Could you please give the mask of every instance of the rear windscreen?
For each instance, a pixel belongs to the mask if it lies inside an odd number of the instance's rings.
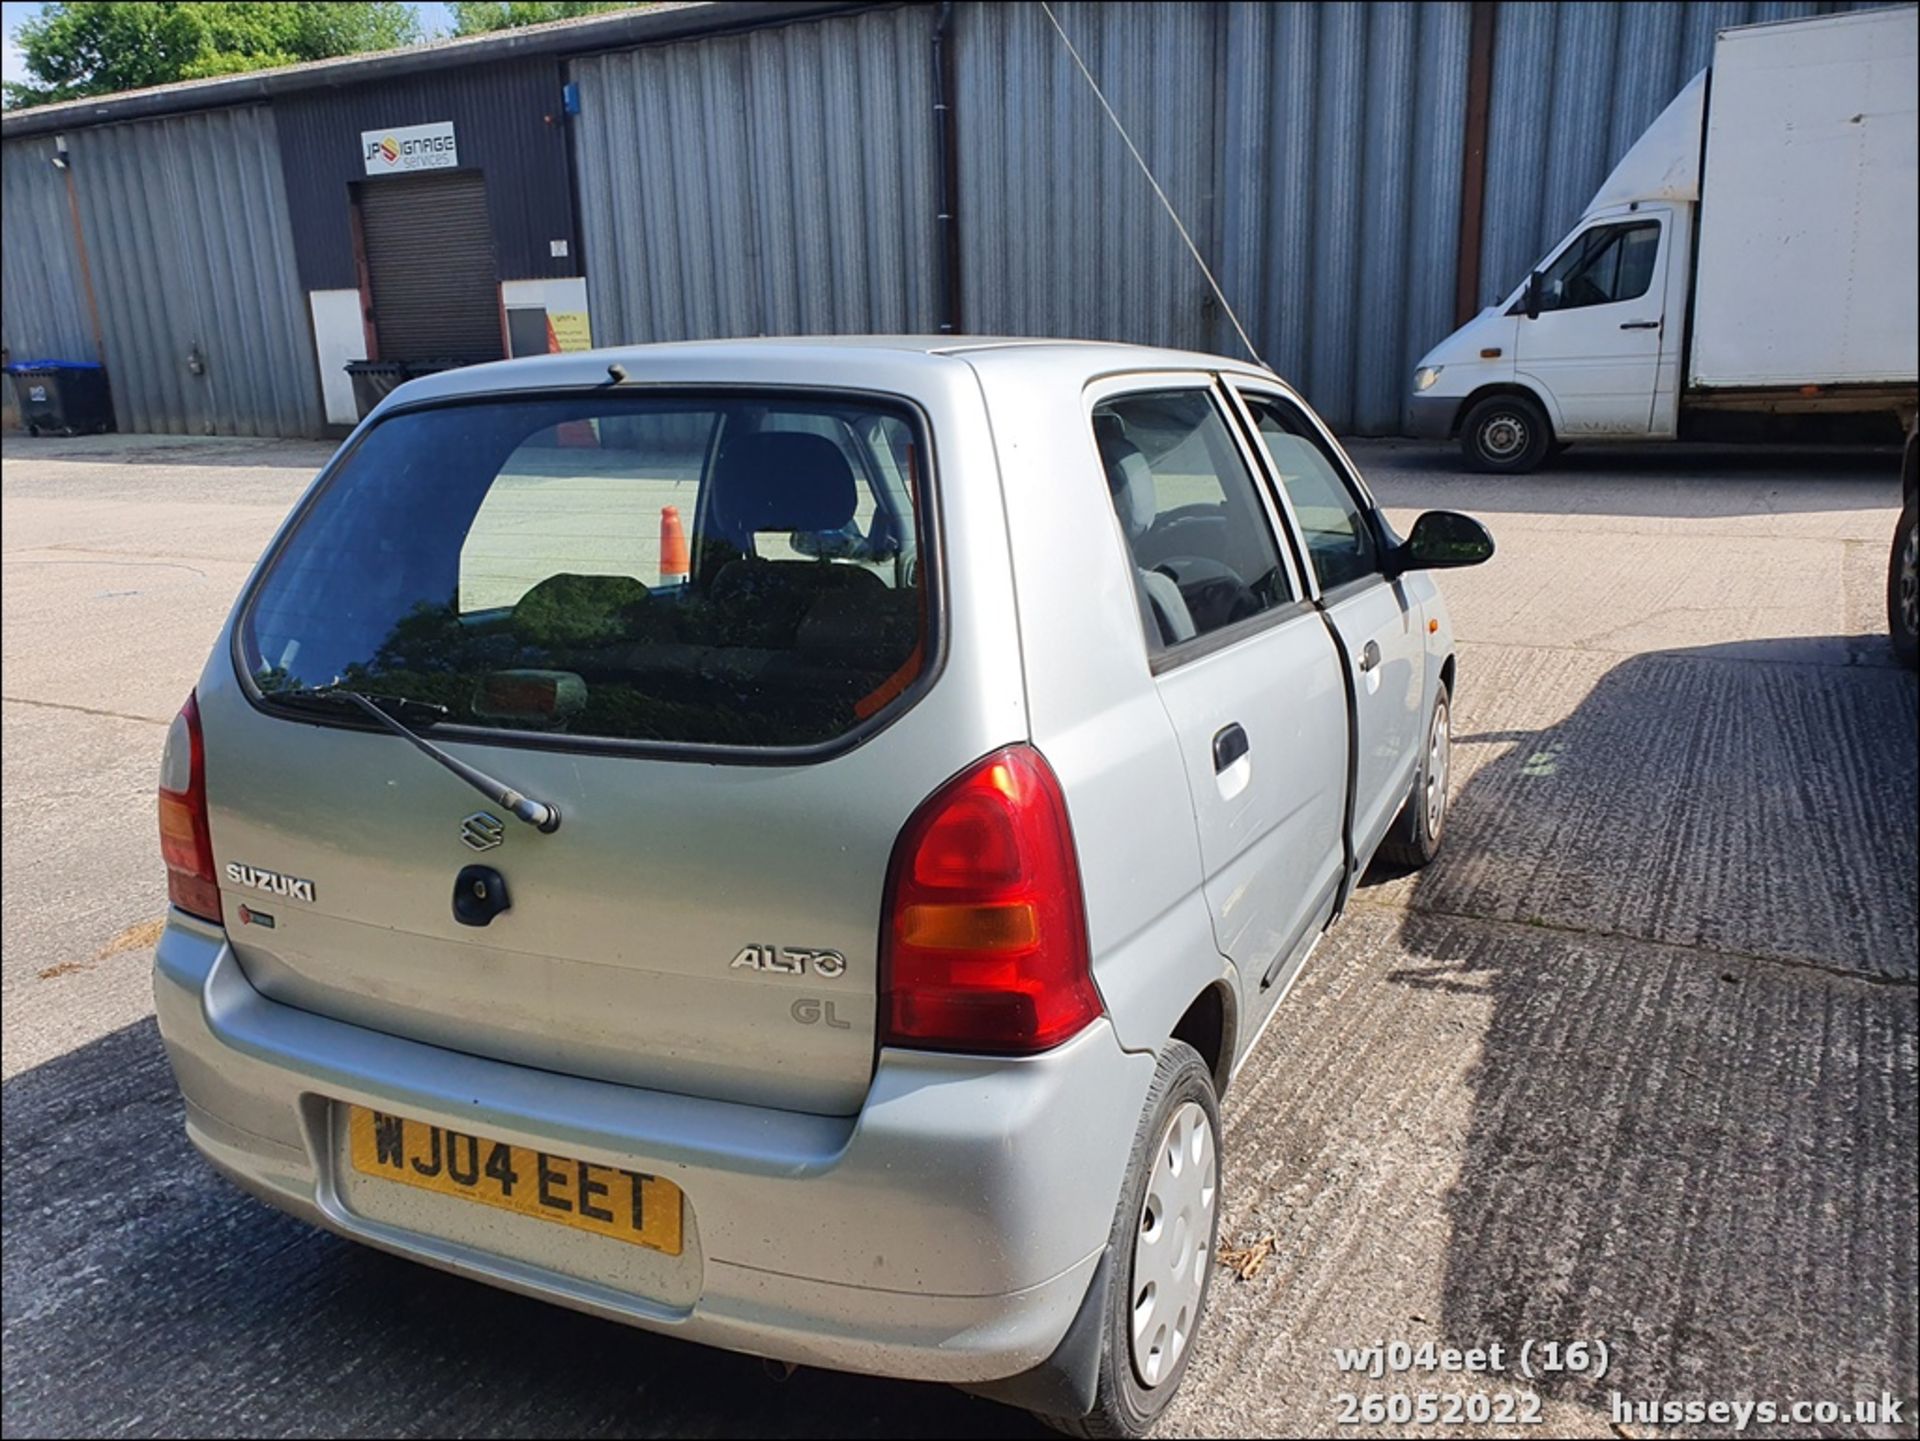
[[[846,736],[908,693],[925,664],[927,615],[916,492],[926,453],[908,412],[877,402],[780,395],[745,397],[695,399],[575,397],[471,403],[398,413],[370,429],[316,495],[274,558],[240,622],[241,660],[263,697],[331,686],[440,705],[451,724],[620,740],[739,746],[811,746]]]

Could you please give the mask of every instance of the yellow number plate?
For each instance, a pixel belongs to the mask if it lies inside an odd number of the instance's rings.
[[[353,1105],[349,1109],[352,1165],[357,1172],[585,1230],[675,1256],[682,1252],[682,1193],[674,1183],[651,1175],[544,1153]]]

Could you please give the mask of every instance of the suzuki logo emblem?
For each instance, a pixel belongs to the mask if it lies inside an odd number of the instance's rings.
[[[486,812],[477,812],[465,818],[461,825],[461,840],[470,848],[476,851],[485,851],[500,846],[504,838],[504,825],[500,819]]]

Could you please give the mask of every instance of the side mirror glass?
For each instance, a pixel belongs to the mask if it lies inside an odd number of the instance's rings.
[[[1544,285],[1544,273],[1536,270],[1530,274],[1524,293],[1524,307],[1526,316],[1530,319],[1537,319],[1541,312],[1541,295]]]
[[[1449,511],[1429,511],[1418,517],[1408,539],[1400,549],[1404,570],[1455,568],[1480,564],[1491,558],[1495,549],[1493,537],[1483,524],[1472,517]]]

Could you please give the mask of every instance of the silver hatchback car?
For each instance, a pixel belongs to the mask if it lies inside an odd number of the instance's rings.
[[[1085,1434],[1136,1434],[1178,1388],[1206,1302],[1221,1201],[1219,1098],[1370,859],[1430,860],[1446,825],[1453,638],[1429,570],[1484,560],[1493,543],[1474,520],[1437,511],[1395,536],[1337,442],[1272,373],[1219,357],[1105,344],[944,337],[674,344],[507,362],[435,375],[400,388],[346,441],[269,546],[167,741],[159,809],[173,907],[156,956],[157,1011],[195,1145],[223,1172],[269,1204],[390,1252],[645,1328],[784,1361],[963,1385]]]

